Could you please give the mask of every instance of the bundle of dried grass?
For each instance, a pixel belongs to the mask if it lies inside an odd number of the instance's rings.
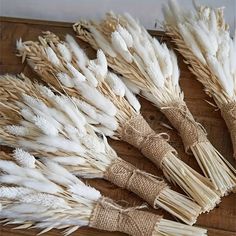
[[[42,79],[46,82],[54,86],[59,90],[64,92],[75,98],[74,102],[89,118],[90,122],[94,124],[108,136],[126,141],[141,150],[141,152],[163,170],[166,177],[173,182],[178,184],[183,190],[201,206],[204,212],[214,208],[215,204],[219,201],[218,193],[212,190],[212,183],[206,178],[202,176],[176,157],[176,152],[163,137],[164,135],[155,133],[139,113],[140,105],[137,99],[130,91],[123,82],[121,78],[111,72],[107,72],[107,61],[102,51],[98,50],[97,55],[97,59],[90,61],[83,51],[70,35],[66,37],[67,42],[60,41],[58,37],[51,33],[47,32],[43,37],[39,37],[39,42],[18,42],[18,50],[23,59],[26,58],[35,71],[40,74]],[[101,113],[104,118],[99,118]]]
[[[225,22],[223,12],[223,8],[213,9],[206,6],[195,6],[195,11],[190,13],[181,9],[176,1],[169,1],[169,4],[164,7],[163,9],[165,20],[164,26],[167,33],[170,36],[177,46],[177,50],[184,56],[186,64],[189,64],[189,68],[200,82],[204,85],[204,89],[207,94],[214,99],[227,125],[230,132],[234,150],[234,156],[236,159],[236,124],[235,120],[236,114],[236,59],[236,36],[233,38],[230,37],[229,27]]]
[[[99,229],[111,231],[119,231],[133,235],[138,235],[142,236],[147,235],[153,236],[176,235],[195,235],[206,235],[206,230],[173,222],[162,218],[162,216],[155,215],[151,213],[138,210],[138,207],[125,209],[115,203],[110,199],[103,197],[99,191],[91,187],[86,185],[80,180],[60,165],[54,162],[44,158],[36,160],[35,157],[21,149],[16,149],[13,154],[4,153],[0,161],[0,180],[1,184],[0,191],[0,219],[2,219],[2,223],[13,224],[20,224],[14,229],[19,229],[36,228],[42,230],[40,234],[45,233],[53,229],[64,229],[64,235],[68,235],[75,231],[82,226],[88,226]]]
[[[86,121],[74,105],[71,100],[64,96],[55,95],[51,90],[41,85],[32,83],[26,78],[19,78],[7,76],[1,76],[0,81],[1,88],[0,95],[0,101],[1,115],[4,119],[1,121],[0,132],[0,138],[2,144],[14,147],[22,147],[32,153],[55,162],[61,165],[71,172],[81,177],[90,178],[103,178],[123,188],[125,188],[137,194],[155,208],[161,207],[176,217],[188,224],[194,224],[201,211],[201,207],[197,204],[185,196],[172,190],[162,179],[149,174],[136,168],[130,164],[118,157],[116,153],[107,142],[106,138],[91,127]]]
[[[98,49],[99,47],[103,48],[108,58],[109,66],[119,73],[123,75],[127,84],[131,90],[140,94],[150,101],[162,111],[180,134],[184,144],[187,154],[190,150],[194,155],[205,176],[211,180],[216,190],[220,191],[222,196],[231,191],[236,185],[236,179],[235,170],[230,164],[215,148],[209,141],[202,125],[195,121],[184,100],[184,96],[179,85],[179,71],[176,56],[173,51],[168,49],[165,43],[160,44],[155,38],[151,37],[143,27],[128,14],[122,16],[109,13],[105,19],[98,23],[92,22],[80,22],[74,25],[74,28],[80,38],[90,43],[94,48]],[[102,46],[106,40],[106,47],[109,47],[116,52],[115,55],[110,55],[108,50]],[[103,42],[100,38],[103,37]],[[126,58],[129,54],[129,59]],[[203,77],[200,78],[205,81]]]

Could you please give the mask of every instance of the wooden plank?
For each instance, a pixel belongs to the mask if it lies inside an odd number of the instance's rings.
[[[57,34],[61,37],[67,33],[74,34],[70,23],[41,21],[1,17],[0,30],[0,74],[9,73],[15,74],[23,71],[28,76],[32,78],[37,78],[37,75],[25,64],[21,65],[21,59],[15,56],[16,51],[15,46],[16,40],[20,38],[24,40],[36,40],[38,36],[43,31],[49,30]],[[181,72],[181,86],[185,94],[185,99],[189,107],[197,120],[203,124],[207,131],[209,139],[217,148],[230,162],[235,164],[232,157],[232,148],[228,131],[224,122],[220,115],[219,111],[215,111],[215,108],[206,103],[205,100],[213,102],[203,91],[200,83],[193,79],[193,75],[190,73],[181,56],[179,56],[179,61]],[[219,206],[208,214],[202,214],[199,218],[196,224],[209,228],[209,236],[236,236],[236,202],[235,193],[223,198]],[[170,124],[161,112],[144,99],[140,99],[142,106],[141,112],[154,130],[168,132],[171,138],[171,143],[177,150],[181,158],[192,167],[199,171],[199,167],[193,157],[185,154],[181,140],[175,130],[168,130],[160,124],[165,123]],[[151,162],[142,156],[138,150],[123,142],[109,140],[110,143],[121,157],[138,167],[151,173],[161,176],[161,171],[156,168]],[[98,188],[106,196],[108,196],[118,201],[123,200],[127,202],[127,206],[133,206],[144,202],[135,195],[125,190],[123,190],[104,180],[89,180],[88,183]],[[0,236],[23,235],[34,235],[37,231],[31,229],[26,231],[22,230],[14,231],[10,226],[0,226]],[[74,235],[92,236],[125,235],[120,233],[101,232],[93,229],[84,228],[78,230]],[[150,211],[160,214],[163,214],[166,218],[174,220],[174,218],[162,210],[156,210],[150,209]],[[160,40],[169,40],[162,32],[151,32],[153,35],[158,36]],[[86,48],[86,52],[93,57],[94,51],[86,44],[80,41],[81,45]],[[59,235],[58,231],[54,230],[44,235]],[[172,187],[178,190],[178,187]]]

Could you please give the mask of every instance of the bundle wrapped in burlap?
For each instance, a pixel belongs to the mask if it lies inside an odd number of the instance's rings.
[[[234,156],[235,160],[236,158],[236,102],[231,102],[224,105],[220,108],[222,117],[223,117],[225,121],[231,136],[232,146],[233,144]]]
[[[174,128],[178,131],[182,139],[185,149],[186,152],[189,152],[190,148],[194,146],[199,143],[208,142],[209,142],[206,136],[206,132],[200,124],[196,122],[184,101],[179,101],[168,104],[166,105],[168,106],[163,106],[161,109],[162,113],[166,116],[171,123]]]
[[[159,223],[163,216],[156,215],[149,212],[141,211],[136,208],[131,208],[125,209],[106,198],[101,198],[97,203],[91,215],[90,222],[89,226],[95,228],[103,230],[112,231],[116,231],[123,232],[129,235],[140,236],[149,236],[153,235],[155,227]]]
[[[158,134],[154,132],[143,117],[139,113],[139,115],[133,117],[129,120],[123,125],[121,135],[121,139],[127,142],[133,146],[139,149],[142,153],[142,154],[148,158],[160,168],[162,169],[162,164],[163,158],[164,158],[170,153],[172,153],[177,154],[176,150],[171,146],[163,136],[167,135],[165,134]]]
[[[143,199],[144,199],[151,205],[156,209],[156,201],[159,197],[162,191],[170,187],[160,178],[158,179],[157,177],[149,174],[136,168],[132,165],[126,162],[119,158],[117,158],[110,166],[106,171],[104,175],[104,178],[117,185],[121,187],[131,191],[135,193]]]

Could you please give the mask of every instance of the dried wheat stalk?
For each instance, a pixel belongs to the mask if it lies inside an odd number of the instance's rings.
[[[44,158],[36,160],[34,156],[27,152],[21,149],[16,149],[14,153],[10,154],[4,153],[3,158],[0,159],[0,180],[1,184],[0,191],[0,219],[2,219],[2,223],[20,225],[14,229],[21,229],[36,228],[41,230],[40,234],[45,233],[53,229],[64,229],[64,235],[68,235],[72,233],[82,226],[88,226],[99,229],[111,231],[120,231],[132,235],[149,236],[181,235],[184,229],[187,235],[206,235],[206,230],[190,226],[187,226],[164,219],[160,216],[150,213],[138,210],[139,207],[125,209],[115,203],[110,199],[103,197],[99,191],[91,187],[86,185],[79,179],[57,163]]]
[[[171,1],[163,9],[165,17],[164,27],[167,33],[172,39],[176,45],[178,50],[185,58],[190,70],[203,85],[206,93],[213,98],[221,112],[222,115],[225,120],[231,135],[234,151],[234,157],[236,157],[236,124],[235,120],[236,108],[235,104],[236,98],[236,37],[231,38],[228,25],[225,22],[223,12],[223,8],[213,9],[206,6],[195,6],[195,11],[190,13],[184,10],[180,9],[176,1]]]
[[[74,25],[74,28],[77,33],[78,37],[90,43],[94,48],[98,49],[99,47],[103,49],[108,59],[109,66],[119,73],[123,75],[128,86],[133,92],[138,93],[150,101],[162,111],[173,125],[179,132],[184,144],[186,152],[191,151],[195,157],[206,177],[211,180],[216,190],[220,191],[221,195],[225,195],[233,189],[236,185],[236,179],[235,170],[231,165],[214,147],[207,138],[205,130],[199,123],[195,121],[184,100],[184,96],[179,85],[179,70],[176,56],[173,51],[168,49],[165,43],[160,44],[155,38],[151,37],[143,27],[128,14],[120,16],[110,12],[103,20],[98,23],[94,22],[80,22]],[[107,47],[111,48],[116,53],[114,55],[109,54]]]
[[[1,115],[5,118],[1,121],[0,132],[0,138],[2,144],[14,147],[23,147],[32,153],[44,158],[47,158],[63,166],[71,172],[81,177],[90,178],[104,178],[121,187],[129,190],[137,194],[155,208],[161,207],[180,219],[189,224],[195,223],[197,218],[201,211],[201,207],[197,204],[189,199],[185,196],[174,191],[161,179],[140,170],[118,157],[116,153],[107,142],[106,138],[89,125],[74,105],[72,101],[65,96],[56,95],[49,89],[41,85],[30,82],[26,77],[19,78],[7,76],[1,76],[0,81],[1,89],[0,94],[1,98],[0,101]]]
[[[212,190],[212,185],[210,181],[199,174],[179,159],[177,158],[175,150],[167,143],[162,134],[156,134],[149,126],[139,113],[140,105],[137,99],[128,89],[121,78],[111,72],[107,72],[107,61],[102,51],[98,50],[96,60],[89,60],[83,51],[71,36],[66,37],[67,42],[63,42],[55,35],[47,31],[43,37],[39,37],[39,42],[18,42],[18,50],[23,59],[26,58],[28,62],[44,81],[54,86],[59,90],[73,97],[77,97],[75,104],[88,116],[93,119],[92,123],[107,135],[113,138],[121,139],[128,142],[141,150],[141,152],[161,168],[168,179],[177,184],[193,199],[201,206],[203,211],[208,211],[214,208],[215,204],[219,201],[218,193]],[[106,113],[106,119],[97,119],[96,115],[102,113]],[[90,104],[86,108],[84,104]]]

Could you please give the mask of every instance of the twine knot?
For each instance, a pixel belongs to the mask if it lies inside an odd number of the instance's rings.
[[[170,152],[172,152],[176,153],[176,152],[168,143],[169,138],[168,134],[163,133],[157,134],[152,130],[148,124],[140,114],[138,115],[133,117],[124,124],[123,127],[121,134],[121,139],[127,142],[137,148],[142,152],[142,154],[148,158],[158,166],[162,169],[162,160],[163,162],[165,156]]]
[[[207,133],[203,126],[199,123],[195,121],[185,102],[183,101],[179,101],[171,103],[167,106],[161,108],[162,113],[166,116],[173,126],[179,133],[182,139],[185,149],[186,153],[189,153],[189,149],[193,146],[194,146],[198,143],[203,142],[208,142],[207,135]]]

